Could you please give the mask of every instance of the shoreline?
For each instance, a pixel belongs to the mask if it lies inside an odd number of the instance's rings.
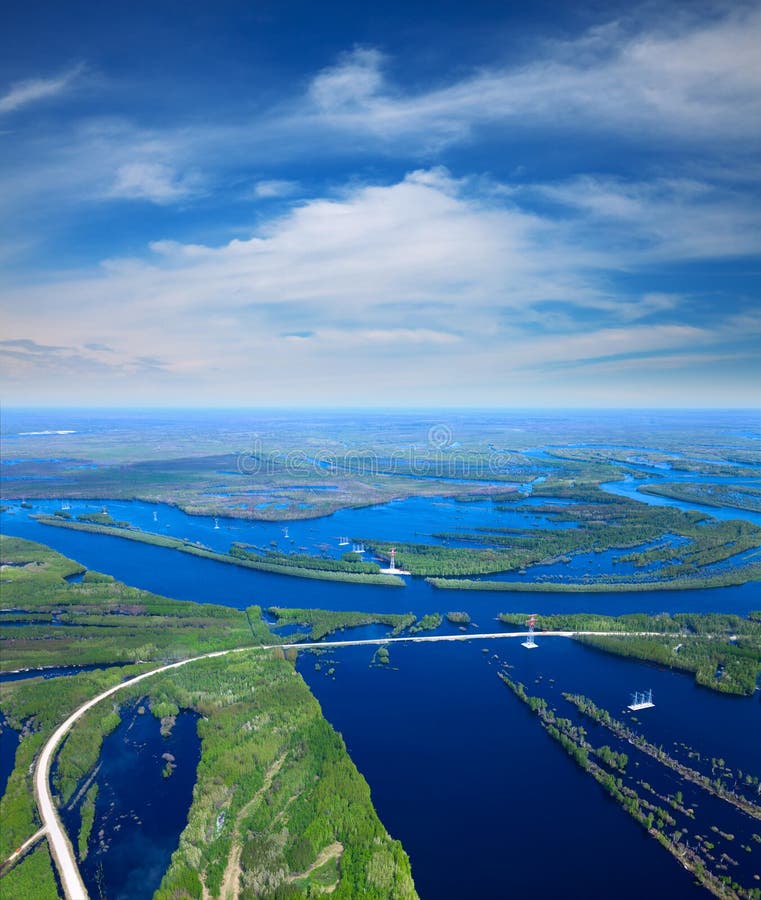
[[[175,538],[139,530],[92,524],[67,520],[45,515],[37,515],[35,520],[42,525],[108,536],[175,550],[230,565],[292,577],[335,582],[368,584],[387,587],[406,587],[404,580],[396,576],[332,571],[295,566],[282,566],[270,563],[263,559],[261,562],[248,559],[240,559],[229,554],[222,554],[204,547]]]

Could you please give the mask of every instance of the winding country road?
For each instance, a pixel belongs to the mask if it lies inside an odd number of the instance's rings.
[[[115,685],[85,703],[72,713],[55,731],[45,744],[37,762],[34,774],[35,797],[43,827],[24,843],[6,862],[14,860],[23,848],[30,846],[44,834],[46,834],[67,900],[87,900],[88,896],[77,865],[73,849],[59,817],[50,790],[50,768],[56,751],[71,728],[83,715],[100,702],[152,676],[202,660],[249,651],[308,649],[353,646],[377,646],[393,643],[423,643],[520,638],[527,638],[527,631],[511,632],[393,637],[372,639],[328,641],[292,644],[256,645],[212,652],[158,667]],[[661,634],[653,632],[549,631],[535,633],[535,638],[556,637],[570,638],[579,635],[604,635],[639,636]]]

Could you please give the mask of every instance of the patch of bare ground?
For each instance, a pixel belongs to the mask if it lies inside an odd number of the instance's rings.
[[[243,820],[261,799],[265,792],[269,790],[273,780],[281,768],[287,754],[284,753],[274,761],[266,772],[262,786],[258,789],[250,801],[243,806],[237,815],[233,831],[230,851],[219,896],[221,900],[238,900],[239,896],[241,871],[240,864],[242,849],[240,838],[240,825]]]
[[[340,860],[344,847],[340,842],[336,841],[321,850],[314,862],[303,872],[290,874],[287,879],[290,883],[307,877],[322,866],[331,859]],[[339,883],[337,882],[321,889],[326,893],[332,893]]]

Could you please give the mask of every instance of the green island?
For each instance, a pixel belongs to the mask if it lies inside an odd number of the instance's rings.
[[[227,564],[283,575],[311,579],[355,583],[369,583],[386,586],[404,587],[404,580],[398,576],[378,574],[368,571],[349,569],[347,564],[333,566],[330,562],[338,564],[344,561],[331,561],[309,556],[303,558],[299,555],[271,554],[275,561],[270,561],[270,557],[250,552],[234,544],[229,554],[217,553],[197,543],[135,529],[68,520],[58,516],[39,515],[36,519],[40,524],[105,535],[176,550]],[[316,561],[327,563],[322,567],[315,566]]]
[[[450,623],[465,626],[471,624],[471,617],[467,612],[461,611],[451,611],[446,614],[446,618]]]
[[[717,897],[738,900],[760,900],[761,888],[743,886],[722,872],[726,869],[723,859],[719,866],[712,852],[714,845],[696,834],[690,835],[688,830],[694,827],[695,810],[683,807],[681,792],[667,796],[658,795],[646,782],[636,780],[629,765],[631,752],[641,752],[708,792],[720,797],[755,818],[761,818],[761,807],[747,798],[730,791],[683,765],[596,706],[586,698],[577,695],[563,694],[564,698],[592,720],[610,729],[614,736],[627,742],[626,746],[634,749],[626,752],[613,750],[609,745],[595,746],[590,742],[585,727],[561,715],[544,698],[527,694],[524,686],[501,671],[499,677],[512,693],[536,715],[547,734],[557,741],[582,770],[591,777],[663,847],[694,875],[699,883]],[[676,815],[684,815],[684,821],[678,821]],[[645,794],[653,794],[652,801]]]
[[[761,819],[761,807],[736,790],[728,788],[724,777],[725,771],[722,765],[722,776],[712,779],[685,765],[659,747],[648,741],[641,735],[610,715],[608,711],[599,707],[583,695],[564,693],[563,698],[573,705],[584,715],[598,724],[602,725],[618,737],[635,746],[662,764],[673,770],[681,777],[701,787],[708,792],[730,803],[753,818]],[[747,773],[743,784],[749,788],[758,789],[759,777]]]
[[[98,790],[97,784],[92,784],[85,794],[80,809],[80,828],[77,845],[77,856],[80,861],[86,859],[88,852],[88,844],[94,823],[95,809],[95,802],[97,798]]]
[[[638,488],[639,492],[660,496],[664,496],[683,501],[717,507],[729,507],[757,512],[761,512],[761,489],[751,485],[732,485],[688,483],[643,484]]]
[[[410,635],[424,631],[436,630],[442,623],[443,619],[440,613],[432,613],[421,616],[420,620],[409,628]]]
[[[3,536],[0,540],[3,587],[2,610],[19,618],[26,611],[37,614],[35,625],[0,628],[0,656],[5,669],[92,661],[107,667],[54,679],[33,678],[0,684],[0,708],[11,726],[21,732],[13,771],[0,804],[0,858],[4,859],[39,828],[31,774],[37,754],[59,723],[85,701],[134,674],[154,669],[158,662],[192,657],[216,649],[245,648],[233,655],[200,660],[124,689],[118,702],[107,701],[90,709],[66,737],[59,751],[52,785],[59,805],[81,798],[79,833],[71,838],[82,859],[86,851],[95,797],[90,782],[105,736],[118,727],[125,704],[143,702],[167,730],[183,709],[197,713],[201,755],[188,820],[156,896],[162,900],[226,896],[235,887],[243,897],[298,898],[330,892],[337,898],[416,898],[407,856],[399,843],[388,835],[373,809],[368,786],[348,756],[342,739],[323,718],[320,707],[282,649],[261,647],[278,641],[261,620],[258,606],[244,611],[166,599],[98,575],[71,584],[64,579],[84,568],[40,544]],[[49,856],[43,843],[3,872],[0,894],[35,899],[57,895]],[[66,627],[41,628],[39,616],[68,616]]]
[[[267,608],[266,612],[277,619],[276,627],[288,625],[297,625],[307,628],[309,637],[316,641],[329,634],[349,628],[375,624],[387,625],[392,629],[391,636],[396,636],[414,624],[417,618],[411,613],[403,614],[392,614],[333,611],[318,609],[302,609],[271,606]]]
[[[611,635],[576,635],[574,639],[588,646],[617,655],[654,663],[693,674],[697,683],[718,692],[748,696],[754,693],[761,668],[761,613],[752,611],[747,618],[730,614],[661,614],[654,616],[639,613],[614,617],[592,614],[536,615],[535,631],[610,631]],[[501,613],[498,618],[503,624],[525,626],[529,616],[522,613]],[[615,635],[620,631],[653,632],[658,634]]]
[[[608,576],[595,577],[587,576],[582,582],[534,581],[509,581],[482,579],[463,579],[430,577],[425,580],[434,587],[443,590],[500,591],[512,591],[546,593],[624,593],[654,591],[670,591],[728,587],[741,585],[755,581],[761,581],[761,564],[755,563],[733,571],[729,570],[714,574],[691,577],[682,576],[669,580],[615,580]]]
[[[235,543],[230,550],[230,555],[235,558],[257,563],[262,561],[276,566],[293,567],[323,572],[338,573],[348,573],[370,575],[376,575],[380,574],[380,568],[377,564],[360,561],[354,554],[345,554],[343,558],[339,559],[294,553],[288,554],[270,550],[264,550],[259,552],[248,550],[241,544]]]
[[[761,579],[761,564],[753,553],[761,548],[761,527],[744,520],[717,520],[696,511],[685,512],[669,507],[654,507],[602,492],[596,482],[586,483],[555,477],[536,487],[533,495],[549,497],[546,506],[533,506],[532,511],[565,526],[561,528],[490,529],[481,527],[471,532],[442,532],[434,535],[439,540],[472,546],[395,543],[397,564],[415,575],[427,576],[434,586],[444,588],[495,590],[628,590],[681,589],[738,584]],[[590,576],[575,581],[560,575],[542,575],[534,582],[477,581],[472,584],[461,576],[517,571],[524,575],[531,567],[571,561],[572,556],[622,550],[612,564],[631,563],[635,570],[633,574]],[[389,557],[391,545],[365,538],[363,542],[381,557]],[[551,502],[550,498],[573,501],[566,505]]]

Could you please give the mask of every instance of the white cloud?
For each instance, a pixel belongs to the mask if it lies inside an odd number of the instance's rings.
[[[367,132],[391,140],[416,136],[425,142],[462,139],[478,124],[509,123],[511,129],[544,128],[571,132],[613,130],[637,138],[646,127],[648,139],[669,137],[692,141],[737,139],[761,134],[761,9],[745,9],[718,21],[712,20],[679,28],[668,22],[650,31],[628,31],[613,24],[592,31],[577,40],[539,48],[536,60],[518,68],[491,66],[444,87],[415,94],[391,90],[381,71],[382,56],[367,50],[357,50],[314,78],[310,92],[315,114],[337,128]]]
[[[66,93],[74,85],[84,71],[84,65],[80,64],[65,71],[56,76],[48,78],[34,78],[14,83],[0,99],[0,114],[12,112],[30,104]]]
[[[144,266],[144,276],[164,278],[164,272],[195,272],[186,298],[196,297],[199,305],[207,302],[206,287],[217,297],[222,284],[228,305],[245,306],[261,302],[326,303],[329,310],[363,309],[392,300],[409,304],[431,300],[450,303],[491,303],[498,296],[502,304],[518,304],[538,296],[574,296],[580,289],[575,276],[563,272],[563,257],[554,255],[552,226],[535,216],[510,207],[492,208],[467,197],[467,184],[458,182],[441,170],[412,173],[395,185],[352,188],[336,199],[314,199],[280,217],[265,223],[251,240],[235,240],[220,248],[163,241],[150,245],[158,257],[156,267]],[[540,232],[549,247],[540,250]],[[235,281],[235,292],[226,289]]]
[[[332,328],[318,329],[314,335],[314,339],[322,343],[340,346],[355,345],[386,345],[390,346],[403,345],[425,345],[432,346],[453,344],[462,340],[460,336],[451,332],[438,330],[430,328],[385,328],[379,327],[350,329]]]
[[[136,127],[123,119],[108,118],[77,122],[68,130],[64,128],[44,137],[30,137],[19,156],[0,169],[0,235],[4,229],[11,240],[20,232],[22,223],[44,235],[49,227],[50,211],[56,210],[56,227],[63,225],[69,215],[78,215],[83,208],[124,199],[142,200],[160,205],[184,201],[207,192],[209,181],[196,161],[193,139],[188,135],[170,134]]]
[[[382,55],[377,49],[355,48],[352,52],[344,55],[335,66],[325,69],[315,77],[310,87],[310,96],[318,107],[327,111],[360,109],[377,94],[383,85],[383,77],[381,71]]]
[[[71,387],[87,372],[98,372],[98,391],[140,390],[150,399],[158,370],[169,399],[190,395],[211,401],[211,388],[238,402],[256,402],[258,397],[316,399],[338,389],[359,399],[375,387],[393,391],[407,384],[457,401],[467,386],[486,401],[497,402],[500,390],[520,390],[538,398],[536,383],[554,383],[562,399],[567,377],[604,365],[637,368],[639,364],[605,362],[605,358],[649,357],[657,369],[659,355],[677,361],[688,352],[719,360],[732,344],[761,334],[761,321],[752,315],[720,317],[711,324],[640,324],[642,316],[688,309],[689,296],[653,293],[623,301],[611,295],[574,242],[575,222],[566,226],[525,212],[505,200],[488,204],[471,196],[470,183],[438,170],[414,172],[394,185],[353,187],[333,199],[314,199],[263,225],[255,236],[215,247],[166,241],[154,243],[148,260],[111,260],[90,276],[59,277],[52,291],[49,283],[6,290],[7,333],[12,341],[9,369],[16,385]],[[51,354],[42,368],[22,342],[32,334],[36,342],[77,348],[69,354]],[[542,303],[553,298],[562,306],[569,327],[554,332],[543,325]],[[575,311],[599,309],[601,322],[579,324]],[[596,253],[593,261],[613,267],[617,258]]]
[[[291,196],[299,191],[300,187],[299,183],[291,180],[277,179],[259,181],[254,187],[254,196],[262,199],[277,198]]]
[[[536,45],[533,60],[520,66],[494,63],[434,89],[413,90],[393,80],[394,60],[371,48],[356,48],[314,77],[308,89],[249,119],[211,114],[202,124],[170,122],[154,128],[114,118],[85,118],[44,137],[37,135],[5,160],[0,187],[5,222],[35,221],[44,223],[53,204],[62,209],[127,197],[165,204],[187,199],[205,186],[239,184],[255,170],[262,179],[252,188],[255,198],[286,197],[298,191],[297,185],[281,175],[283,165],[310,157],[321,163],[348,160],[354,172],[369,155],[392,154],[418,165],[453,142],[478,141],[483,129],[509,153],[516,137],[555,140],[560,136],[593,140],[603,132],[625,142],[665,146],[691,157],[695,180],[715,183],[759,178],[751,147],[761,135],[761,67],[756,50],[761,37],[761,8],[744,8],[702,22],[653,20],[638,28],[612,23],[568,42]],[[0,102],[8,108],[71,88],[80,73],[77,67],[57,77],[17,84]],[[624,216],[630,206],[636,214],[640,198],[619,189],[599,193],[596,201],[619,205],[609,211]],[[662,180],[683,165],[675,156],[665,156],[658,162]],[[737,234],[729,233],[725,244],[728,250]],[[708,155],[714,162],[698,171]]]
[[[123,164],[117,170],[115,179],[108,192],[109,197],[147,200],[159,204],[171,203],[185,197],[192,192],[198,181],[191,176],[179,177],[170,165],[157,162],[139,161]]]
[[[718,259],[761,253],[761,217],[755,195],[722,185],[718,186],[694,179],[658,178],[646,182],[587,176],[582,176],[560,183],[528,186],[520,190],[526,196],[538,196],[574,210],[579,217],[576,226],[585,244],[605,245],[616,253],[622,261],[632,262],[649,260]]]

